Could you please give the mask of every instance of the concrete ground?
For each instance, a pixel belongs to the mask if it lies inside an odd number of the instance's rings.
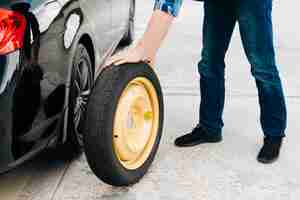
[[[272,165],[264,165],[257,163],[255,159],[262,142],[262,133],[258,119],[259,113],[255,85],[250,73],[250,69],[241,47],[238,31],[236,31],[226,61],[228,65],[226,74],[226,104],[224,116],[225,125],[224,130],[224,142],[220,144],[206,145],[185,149],[174,148],[173,142],[176,137],[190,130],[198,121],[199,93],[198,78],[196,64],[200,57],[201,39],[202,3],[186,0],[181,15],[177,20],[168,38],[165,42],[158,56],[156,69],[163,85],[165,95],[166,119],[163,141],[160,150],[154,163],[146,177],[137,185],[127,188],[114,188],[105,184],[97,179],[89,169],[84,157],[71,163],[37,158],[34,162],[28,163],[13,171],[0,177],[0,200],[11,200],[115,200],[119,199],[126,200],[218,200],[248,200],[298,200],[300,193],[300,162],[298,158],[300,154],[299,136],[300,125],[297,121],[300,114],[300,69],[298,62],[300,51],[300,26],[293,25],[300,16],[298,10],[300,3],[292,0],[274,1],[274,27],[278,59],[285,88],[289,113],[287,135],[279,161]],[[153,2],[148,0],[139,0],[137,12],[137,34],[139,38],[145,28],[146,22],[151,13]]]

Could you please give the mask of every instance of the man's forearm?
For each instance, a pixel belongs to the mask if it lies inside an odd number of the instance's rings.
[[[167,34],[169,29],[172,24],[174,17],[171,15],[165,12],[159,10],[155,10],[153,13],[147,28],[142,38],[139,42],[138,45],[142,46],[145,50],[149,58],[154,58],[163,41]]]

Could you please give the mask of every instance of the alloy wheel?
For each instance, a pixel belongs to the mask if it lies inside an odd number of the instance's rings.
[[[91,92],[93,82],[92,75],[91,67],[89,61],[85,58],[81,58],[78,63],[75,64],[74,69],[74,80],[75,89],[74,87],[75,93],[75,102],[73,116],[73,120],[75,133],[77,138],[80,145],[83,145],[83,132],[84,120],[86,112],[88,99]]]

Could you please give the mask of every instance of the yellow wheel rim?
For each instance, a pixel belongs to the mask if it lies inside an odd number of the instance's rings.
[[[121,164],[127,169],[132,170],[138,169],[140,167],[144,164],[150,155],[156,140],[159,126],[159,105],[157,93],[152,83],[147,78],[138,77],[131,81],[127,86],[120,97],[115,115],[113,134],[113,147],[116,155]]]

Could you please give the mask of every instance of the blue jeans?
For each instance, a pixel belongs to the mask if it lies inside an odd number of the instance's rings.
[[[272,17],[272,0],[230,0],[226,1],[212,0],[205,0],[204,5],[205,12],[203,32],[203,43],[202,58],[198,65],[200,76],[201,102],[200,109],[200,125],[207,129],[212,133],[221,134],[223,123],[222,117],[224,105],[225,91],[225,80],[224,76],[225,64],[224,60],[232,35],[235,25],[238,23],[244,49],[247,57],[251,65],[251,71],[256,81],[256,85],[258,90],[261,115],[260,119],[263,131],[266,136],[282,137],[285,136],[286,122],[287,115],[286,110],[285,98],[283,93],[282,86],[275,60],[275,54],[273,42]]]

